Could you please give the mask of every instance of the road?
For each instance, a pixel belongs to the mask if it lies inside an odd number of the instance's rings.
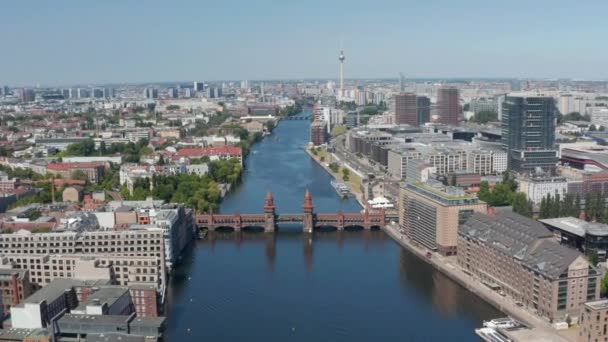
[[[382,184],[386,196],[392,199],[396,202],[399,195],[400,181],[390,179],[383,166],[376,164],[371,164],[369,160],[366,157],[360,158],[346,147],[346,135],[344,134],[331,140],[330,145],[334,154],[342,160],[347,161],[350,166],[356,169],[361,173],[365,175],[373,174],[376,178],[377,182]]]

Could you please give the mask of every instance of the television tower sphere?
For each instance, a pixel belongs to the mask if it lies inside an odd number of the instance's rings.
[[[340,52],[339,58],[340,62],[343,62],[345,59],[345,57],[342,49]]]

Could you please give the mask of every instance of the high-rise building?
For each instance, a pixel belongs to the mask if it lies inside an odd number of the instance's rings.
[[[422,125],[430,121],[431,103],[430,98],[429,98],[425,96],[417,96],[416,101],[417,99],[418,125]]]
[[[103,88],[103,95],[102,93],[103,98],[109,99],[110,98],[114,98],[115,96],[115,89],[113,88],[105,87],[107,88]]]
[[[154,88],[145,88],[144,91],[144,97],[150,99],[154,99],[158,98],[158,89]]]
[[[400,92],[404,92],[405,90],[405,77],[403,73],[399,73],[399,86]]]
[[[204,89],[204,84],[205,83],[201,82],[194,81],[193,83],[193,87],[194,91],[203,91]]]
[[[103,98],[103,94],[104,94],[102,89],[98,88],[92,88],[91,91],[91,98]]]
[[[459,90],[454,87],[443,87],[438,89],[438,108],[439,122],[442,123],[452,125],[458,125],[461,115],[461,108],[459,100]]]
[[[81,99],[88,98],[89,98],[89,93],[86,89],[82,88],[77,88],[76,92],[77,94],[77,98]]]
[[[395,124],[408,124],[414,126],[418,126],[418,119],[417,102],[416,95],[412,93],[402,93],[394,96],[395,108]]]
[[[22,87],[21,94],[21,101],[24,102],[31,102],[35,100],[35,93],[33,89],[23,88]]]
[[[524,173],[530,173],[540,168],[546,171],[553,171],[558,160],[554,144],[555,136],[555,119],[556,113],[555,102],[552,97],[538,96],[507,96],[503,104],[502,121],[502,142],[508,153],[508,165],[511,170]]]
[[[176,88],[169,88],[168,92],[170,97],[173,98],[178,98],[178,89]]]

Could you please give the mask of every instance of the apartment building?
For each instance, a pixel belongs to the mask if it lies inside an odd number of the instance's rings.
[[[565,319],[567,315],[575,320],[579,315],[584,302],[598,300],[600,291],[600,275],[597,269],[577,250],[560,245],[554,238],[552,233],[539,222],[511,212],[505,212],[492,217],[479,213],[474,214],[460,226],[458,241],[458,263],[464,270],[492,288],[499,289],[519,303],[536,311],[540,315],[552,321]]]
[[[33,293],[33,287],[29,279],[29,274],[27,270],[7,269],[0,269],[0,292],[2,308],[4,313],[10,312],[10,308],[18,304]],[[1,311],[0,313],[0,317],[4,317]]]
[[[88,180],[92,183],[96,184],[104,175],[105,165],[103,162],[87,162],[83,163],[52,163],[47,165],[47,173],[56,175],[60,176],[65,179],[71,179],[75,171],[80,171],[84,172],[87,176]]]
[[[524,178],[518,178],[517,180],[519,187],[519,192],[523,192],[527,198],[537,205],[541,203],[542,199],[549,195],[553,196],[560,195],[562,199],[568,192],[568,180],[563,177],[526,177]]]
[[[402,232],[413,241],[431,250],[436,251],[444,255],[453,255],[457,254],[458,232],[458,226],[469,218],[475,212],[486,212],[487,206],[485,202],[479,201],[475,195],[465,194],[462,189],[453,187],[446,187],[437,182],[415,183],[407,183],[400,191],[400,198],[399,221]]]
[[[4,254],[28,254],[32,255],[39,254],[96,254],[119,253],[135,256],[164,256],[163,237],[163,230],[158,228],[143,229],[116,230],[110,231],[92,231],[76,232],[68,231],[60,233],[32,233],[28,231],[22,231],[12,234],[0,234],[0,248]]]
[[[479,175],[487,175],[493,173],[492,152],[479,150],[469,152],[467,157],[468,171],[472,172]]]
[[[579,322],[580,328],[578,341],[584,341],[591,342],[608,340],[608,300],[604,299],[590,302],[584,304]]]

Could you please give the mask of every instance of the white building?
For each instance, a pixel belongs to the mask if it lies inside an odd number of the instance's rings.
[[[562,199],[567,194],[568,188],[568,182],[566,178],[562,177],[536,177],[534,178],[526,178],[518,179],[519,187],[519,191],[524,193],[528,199],[537,205],[541,203],[542,199],[546,197],[549,193],[552,196],[559,194]]]
[[[497,174],[501,174],[505,172],[506,171],[508,167],[507,160],[508,160],[506,151],[505,151],[496,150],[492,151],[492,167],[493,173]]]

